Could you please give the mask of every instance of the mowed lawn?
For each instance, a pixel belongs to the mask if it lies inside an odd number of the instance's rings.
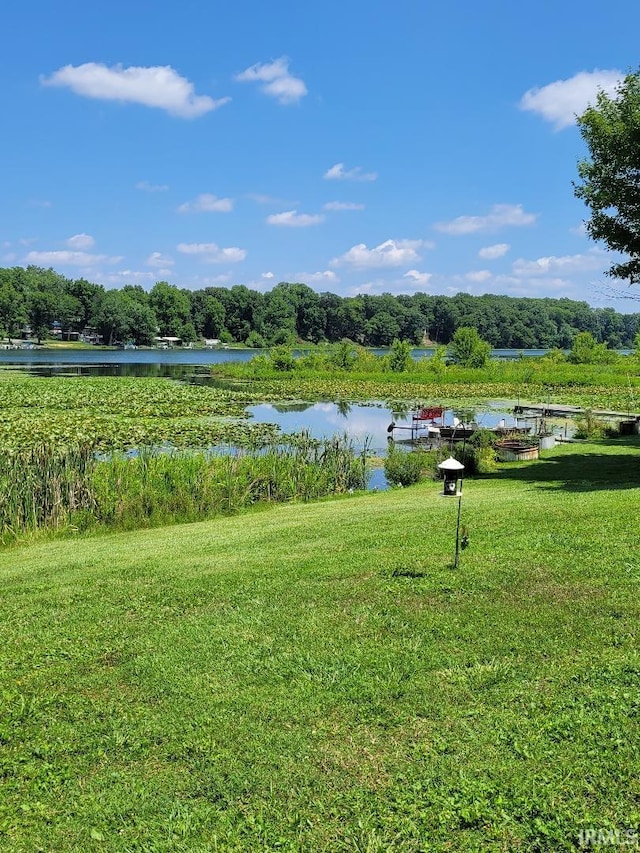
[[[136,532],[34,543],[0,551],[1,640],[0,793],[0,849],[10,851],[343,851],[572,850],[585,828],[640,830],[640,657],[638,653],[640,446],[631,441],[560,447],[535,463],[506,466],[497,474],[465,482],[461,514],[471,539],[456,571],[452,568],[457,500],[438,497],[439,483],[306,505],[296,504],[209,522]]]

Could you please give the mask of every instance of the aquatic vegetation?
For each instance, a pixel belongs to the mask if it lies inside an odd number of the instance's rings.
[[[115,454],[100,458],[88,444],[60,450],[42,446],[0,453],[0,541],[5,543],[37,531],[84,530],[100,527],[131,529],[198,520],[237,512],[259,503],[275,503],[298,500],[304,501],[366,488],[366,451],[358,453],[346,436],[318,441],[303,433],[249,449],[214,452],[166,450],[143,448],[135,455]]]
[[[86,443],[100,450],[126,449],[149,445],[171,445],[177,447],[208,447],[221,442],[233,442],[239,445],[254,444],[273,439],[278,428],[248,423],[245,407],[256,395],[247,391],[178,383],[168,379],[119,377],[59,377],[43,378],[8,372],[0,376],[0,446],[4,448],[22,448],[40,445],[57,448]]]

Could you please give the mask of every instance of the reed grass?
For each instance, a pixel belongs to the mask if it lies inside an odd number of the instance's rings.
[[[185,451],[143,448],[134,456],[116,454],[99,460],[89,445],[58,451],[44,447],[0,454],[0,541],[4,544],[36,532],[74,531],[101,528],[129,530],[180,522],[188,522],[237,513],[255,504],[317,499],[326,496],[364,488],[366,481],[366,451],[357,453],[347,435],[320,441],[303,432],[280,442],[247,450],[230,448],[220,451]]]
[[[66,525],[73,513],[93,513],[96,508],[91,482],[95,459],[91,448],[85,445],[72,448],[56,449],[40,446],[18,451],[8,451],[0,455],[0,542],[5,542],[27,532],[44,528],[57,530]]]

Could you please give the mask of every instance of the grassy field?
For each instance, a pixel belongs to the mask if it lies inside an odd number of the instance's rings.
[[[204,523],[19,546],[0,552],[0,594],[2,610],[0,749],[0,849],[10,851],[339,851],[575,850],[581,828],[636,830],[640,827],[640,659],[637,641],[640,569],[636,516],[640,491],[640,444],[629,441],[563,446],[536,463],[506,465],[494,476],[466,482],[461,511],[471,539],[457,571],[452,569],[457,501],[438,497],[439,484],[302,505],[296,504]]]

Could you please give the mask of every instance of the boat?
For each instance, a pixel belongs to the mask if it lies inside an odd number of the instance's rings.
[[[439,427],[439,435],[441,439],[448,440],[464,440],[468,439],[480,428],[478,423],[473,422],[468,424],[461,423],[452,425],[447,425]]]

